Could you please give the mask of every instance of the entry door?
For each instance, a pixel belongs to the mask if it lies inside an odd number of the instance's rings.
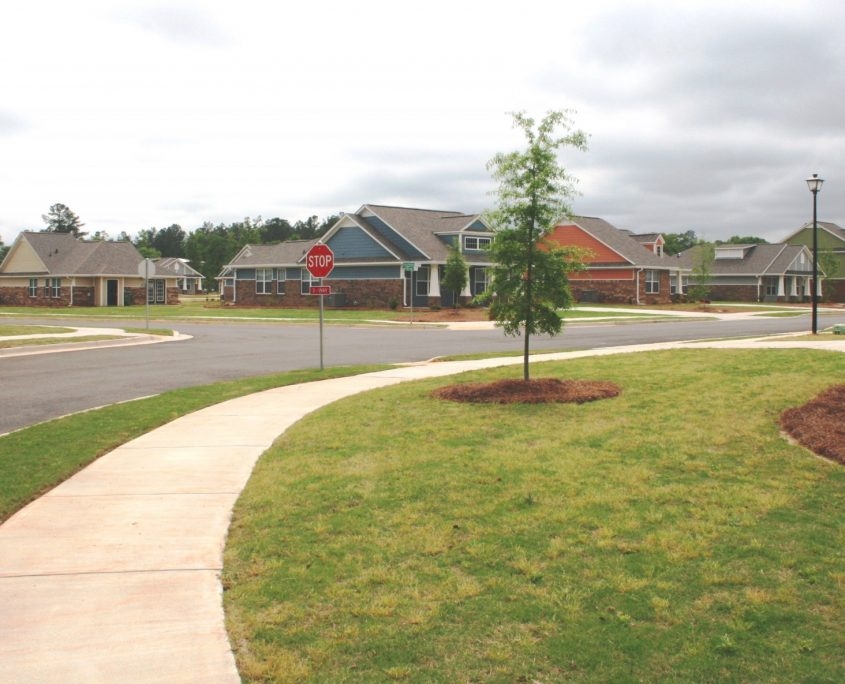
[[[118,280],[109,279],[107,282],[107,306],[118,306]]]

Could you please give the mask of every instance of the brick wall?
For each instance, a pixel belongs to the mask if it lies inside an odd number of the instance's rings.
[[[403,282],[399,280],[328,280],[324,282],[331,286],[333,294],[345,294],[346,305],[368,308],[387,308],[392,298],[398,301],[400,306],[402,302]],[[300,281],[286,281],[286,294],[275,294],[276,282],[271,283],[274,294],[255,294],[255,280],[236,281],[237,295],[234,301],[237,305],[263,307],[287,307],[294,308],[319,306],[319,297],[301,294],[300,289],[301,285]],[[233,302],[231,288],[226,288],[225,301]]]
[[[30,306],[59,308],[70,306],[70,287],[60,287],[60,296],[56,298],[44,295],[44,287],[38,287],[38,294],[34,297],[29,296],[28,287],[1,287],[0,292],[0,303],[6,306],[18,306],[25,307]],[[75,287],[73,293],[73,306],[91,306],[93,302],[93,293],[91,288]]]
[[[636,280],[571,280],[569,284],[576,301],[587,303],[591,302],[623,304],[633,304],[637,302],[636,291]],[[668,271],[660,271],[659,292],[654,294],[646,294],[645,289],[645,274],[641,272],[639,280],[639,303],[649,305],[666,304],[671,301],[670,290],[670,276]]]

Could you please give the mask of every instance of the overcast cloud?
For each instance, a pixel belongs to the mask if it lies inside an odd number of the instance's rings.
[[[575,124],[591,136],[587,153],[564,149],[560,162],[580,181],[573,209],[637,231],[694,232],[709,239],[752,234],[779,241],[812,217],[812,198],[803,180],[815,171],[827,181],[819,197],[819,218],[845,225],[845,42],[841,38],[845,7],[839,2],[606,1],[493,3],[433,0],[423,3],[386,2],[269,4],[262,1],[32,1],[5,4],[0,13],[0,237],[9,245],[21,230],[44,228],[41,217],[54,202],[68,204],[92,232],[116,234],[178,223],[185,229],[250,217],[299,219],[353,210],[365,202],[479,212],[493,202],[486,162],[497,152],[517,149],[523,142],[507,113],[522,109],[538,118],[551,109],[574,109]]]

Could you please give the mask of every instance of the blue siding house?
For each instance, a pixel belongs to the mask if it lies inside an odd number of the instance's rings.
[[[440,288],[450,246],[457,245],[469,266],[467,289],[457,295],[463,302],[486,289],[490,262],[487,250],[493,235],[479,215],[452,211],[440,211],[365,204],[355,212],[343,214],[321,239],[334,252],[335,268],[321,284],[332,286],[328,305],[380,307],[393,305],[421,307],[452,305],[455,295]],[[285,306],[305,306],[314,304],[316,299],[308,294],[313,281],[304,264],[305,254],[318,240],[286,242],[274,245],[247,245],[224,268],[219,278],[222,282],[221,291],[226,301],[248,305]]]

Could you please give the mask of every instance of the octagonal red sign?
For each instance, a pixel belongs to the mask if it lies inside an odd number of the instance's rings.
[[[306,255],[306,268],[313,278],[321,279],[326,277],[330,274],[334,267],[334,254],[330,248],[326,245],[321,243],[317,243],[309,249]]]

